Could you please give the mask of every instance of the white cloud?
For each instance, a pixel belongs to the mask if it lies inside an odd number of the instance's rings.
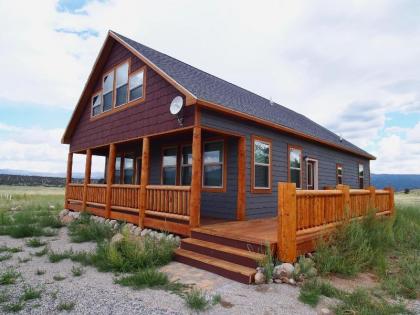
[[[0,123],[0,169],[31,170],[41,172],[65,172],[66,167],[68,147],[60,143],[61,136],[64,130],[62,129],[21,128]],[[85,155],[75,155],[73,168],[74,172],[84,172],[85,160]],[[96,159],[92,166],[92,172],[103,171],[104,162]]]
[[[74,14],[56,11],[56,1],[4,1],[0,1],[0,12],[8,12],[0,20],[0,64],[3,74],[0,80],[0,98],[71,108],[75,105],[108,29],[112,29],[214,74],[298,111],[331,128],[345,138],[367,148],[373,148],[380,154],[392,140],[396,142],[390,130],[379,148],[380,132],[386,125],[386,115],[390,112],[420,112],[420,100],[418,70],[420,66],[419,5],[415,2],[402,2],[390,0],[350,1],[344,3],[328,0],[314,2],[302,1],[227,1],[220,0],[208,2],[188,0],[170,1],[140,1],[136,0],[90,1],[82,10],[87,14]],[[90,31],[97,32],[99,36],[79,36],[69,33],[57,32],[58,29],[76,32]],[[373,171],[384,169],[388,162],[381,158],[374,165]],[[418,139],[414,130],[414,135],[407,133],[407,139]],[[398,164],[394,164],[396,173],[401,169]],[[420,174],[420,165],[412,170]],[[404,146],[413,146],[407,142]]]

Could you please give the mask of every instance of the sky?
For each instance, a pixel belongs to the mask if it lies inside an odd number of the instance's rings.
[[[226,1],[222,0],[202,1],[189,0],[165,1],[122,0],[114,1],[61,0],[21,1],[0,0],[0,12],[6,12],[0,20],[0,69],[0,169],[16,169],[47,172],[65,172],[68,146],[60,144],[62,135],[83,88],[95,59],[109,29],[113,30],[301,113],[349,140],[377,157],[371,164],[372,173],[420,173],[420,9],[420,1],[381,0],[357,1]],[[74,171],[83,171],[83,157],[76,157]],[[94,171],[99,171],[102,166],[100,162],[93,165]]]

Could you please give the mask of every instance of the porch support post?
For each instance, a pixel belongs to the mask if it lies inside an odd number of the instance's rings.
[[[202,163],[201,136],[202,132],[201,127],[195,126],[193,130],[192,151],[192,168],[191,191],[191,195],[189,207],[190,213],[190,228],[194,228],[200,226],[200,217],[201,195],[202,170],[201,172]]]
[[[339,184],[338,186],[337,184],[337,189],[342,191],[342,195],[343,213],[343,219],[346,220],[350,218],[351,218],[350,199],[350,186],[346,185]]]
[[[296,220],[297,216],[296,211],[296,187],[295,183],[278,183],[278,228],[277,257],[280,261],[292,263],[296,261],[297,255],[297,242],[296,238],[297,230],[297,224]]]
[[[113,143],[111,143],[109,149],[107,176],[106,198],[105,214],[106,218],[110,218],[111,216],[111,212],[112,190],[112,186],[114,179],[115,171],[116,149],[116,145]]]
[[[241,136],[238,140],[238,177],[237,190],[238,188],[237,195],[237,212],[236,214],[237,220],[245,220],[246,214],[245,215],[246,203],[246,183],[245,185],[246,179],[246,138]]]
[[[85,172],[84,183],[83,198],[82,211],[86,211],[87,195],[88,184],[90,184],[91,176],[91,167],[92,155],[92,151],[91,149],[87,149],[86,153]]]
[[[67,166],[66,180],[65,195],[64,208],[67,209],[68,207],[68,198],[69,184],[71,183],[72,179],[72,173],[73,157],[73,153],[71,152],[68,153]]]
[[[143,229],[144,225],[145,212],[147,204],[147,192],[146,188],[148,184],[149,180],[149,166],[150,138],[145,136],[142,143],[142,152],[141,175],[140,185],[139,200],[139,226]]]

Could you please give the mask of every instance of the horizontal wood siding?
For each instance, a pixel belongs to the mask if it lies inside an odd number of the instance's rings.
[[[226,140],[225,147],[227,151],[227,182],[226,192],[209,192],[203,191],[201,197],[201,216],[229,219],[236,219],[237,197],[237,152],[238,140],[235,138],[230,138]]]
[[[326,147],[316,143],[310,142],[258,125],[254,123],[207,110],[201,110],[201,125],[237,133],[246,137],[246,216],[248,219],[265,217],[277,215],[277,182],[287,182],[287,144],[300,145],[303,149],[303,157],[307,156],[318,160],[319,184],[319,190],[326,186],[336,186],[336,164],[339,163],[343,165],[343,184],[349,185],[353,188],[358,188],[358,162],[363,163],[365,168],[365,187],[369,185],[370,174],[369,167],[369,161],[360,157]],[[251,164],[251,135],[256,135],[272,139],[272,194],[254,194],[250,192]],[[236,159],[237,154],[237,150],[229,150],[228,159]],[[303,170],[303,184],[306,188],[306,178],[305,170]],[[230,202],[226,198],[226,203]]]
[[[150,134],[157,133],[179,128],[176,117],[170,114],[169,109],[170,103],[174,97],[181,94],[176,89],[154,71],[147,67],[145,79],[146,79],[146,97],[144,102],[138,104],[94,120],[90,120],[91,110],[90,98],[86,104],[81,118],[78,123],[71,139],[70,148],[73,152],[88,148],[139,137]],[[110,53],[108,60],[105,65],[102,72],[104,74],[118,64],[131,57],[131,71],[135,71],[144,66],[143,62],[119,44],[115,43]],[[193,124],[194,116],[192,107],[184,108],[184,126],[189,126]],[[101,89],[102,79],[101,75],[92,93]]]

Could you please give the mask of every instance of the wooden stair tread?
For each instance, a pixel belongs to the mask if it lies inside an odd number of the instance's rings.
[[[272,246],[277,243],[275,241],[259,239],[255,238],[248,237],[234,233],[230,233],[226,231],[218,231],[208,228],[202,227],[198,227],[200,228],[195,228],[191,231],[195,232],[209,235],[223,238],[235,240],[252,244],[260,245],[264,246],[267,242],[270,246]]]
[[[182,240],[182,242],[211,249],[231,254],[244,257],[251,259],[253,259],[256,261],[261,260],[265,258],[265,255],[260,253],[255,252],[241,249],[216,243],[201,240],[193,238],[186,238]]]
[[[255,269],[247,267],[216,258],[215,258],[194,252],[187,250],[179,248],[180,249],[176,249],[175,254],[181,256],[185,257],[205,263],[214,266],[227,270],[232,272],[239,273],[248,277],[252,276],[256,273]]]

